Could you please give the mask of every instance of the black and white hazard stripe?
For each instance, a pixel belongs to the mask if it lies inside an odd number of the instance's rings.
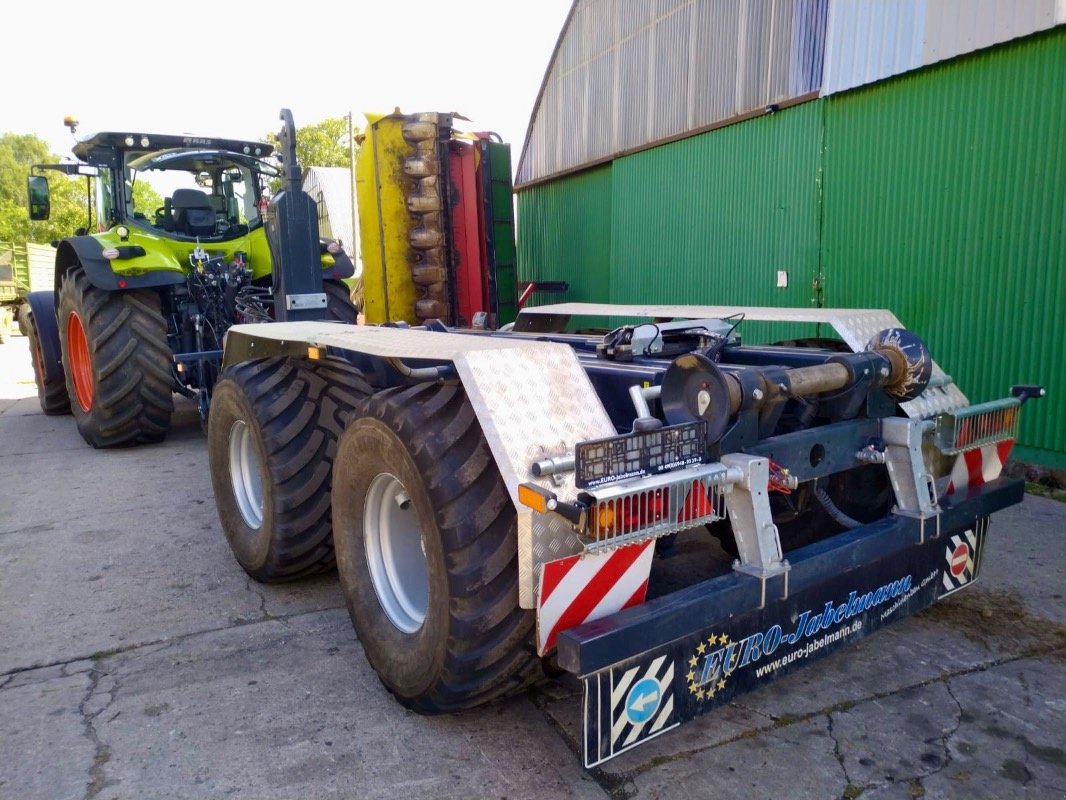
[[[950,537],[945,548],[945,566],[942,576],[942,586],[941,597],[958,590],[968,584],[976,577],[978,550],[978,533],[974,530],[966,530],[961,533]],[[953,568],[960,547],[964,547],[966,554],[965,565],[961,571],[956,574]]]
[[[657,658],[646,666],[633,667],[616,677],[612,675],[611,707],[612,727],[610,739],[612,754],[620,752],[661,731],[672,717],[674,704],[673,692],[674,670],[673,660],[664,655]],[[639,693],[633,697],[633,690],[649,678],[658,685],[658,695],[652,698],[650,692]],[[646,720],[635,720],[630,705],[640,711],[653,706],[657,707]]]

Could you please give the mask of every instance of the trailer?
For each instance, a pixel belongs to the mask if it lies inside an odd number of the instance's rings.
[[[1017,385],[1006,398],[974,405],[934,361],[923,342],[888,311],[707,306],[608,306],[572,303],[524,309],[510,331],[457,330],[431,320],[420,326],[346,326],[301,322],[230,327],[209,427],[210,468],[222,527],[240,565],[257,581],[284,581],[337,564],[351,619],[369,662],[397,701],[421,713],[449,712],[478,705],[536,682],[547,659],[583,682],[584,765],[595,766],[970,585],[979,577],[990,514],[1022,500],[1023,483],[999,475],[1017,432],[1021,405],[1044,392],[1038,385]],[[822,335],[759,346],[741,341],[748,321],[811,327]],[[683,585],[657,586],[658,565],[674,551],[696,574]],[[723,569],[710,569],[681,540],[731,554]]]

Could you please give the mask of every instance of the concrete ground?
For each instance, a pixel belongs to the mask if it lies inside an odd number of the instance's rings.
[[[38,407],[24,338],[0,346],[0,688],[0,799],[11,800],[82,798],[448,798],[877,798],[1049,798],[1066,794],[1066,605],[1064,593],[1066,505],[1036,496],[995,517],[979,585],[588,773],[578,766],[580,698],[575,682],[559,678],[518,697],[464,714],[426,719],[406,711],[390,698],[367,665],[349,622],[335,575],[273,588],[251,582],[232,559],[216,520],[202,435],[192,405],[183,403],[166,443],[132,450],[94,451],[82,442],[70,417],[45,417]]]

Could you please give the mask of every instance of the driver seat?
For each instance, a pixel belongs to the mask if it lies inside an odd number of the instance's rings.
[[[175,232],[191,236],[211,235],[215,233],[216,225],[216,215],[208,196],[205,192],[195,189],[175,189],[172,199],[173,223]]]

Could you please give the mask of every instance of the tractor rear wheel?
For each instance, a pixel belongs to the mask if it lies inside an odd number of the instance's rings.
[[[471,406],[460,386],[422,384],[380,393],[360,405],[341,439],[334,467],[333,519],[339,572],[352,621],[367,658],[383,683],[403,705],[421,713],[449,712],[474,706],[527,686],[542,673],[533,642],[534,614],[519,607],[516,513]]]
[[[323,280],[323,289],[327,299],[326,320],[337,321],[353,325],[357,323],[357,311],[351,300],[349,290],[343,282],[336,280]]]
[[[170,349],[158,294],[151,290],[115,292],[101,290],[91,285],[82,267],[75,267],[64,276],[59,293],[58,322],[67,390],[78,430],[89,445],[100,448],[161,441],[167,433],[174,406]]]
[[[223,530],[238,562],[253,579],[267,583],[292,580],[332,568],[335,564],[330,509],[332,467],[338,440],[354,404],[372,393],[361,372],[340,359],[328,358],[317,361],[285,358],[268,358],[245,362],[226,369],[214,390],[208,424],[209,461],[216,502]]]
[[[71,407],[62,366],[57,357],[54,364],[46,362],[45,349],[42,344],[42,337],[50,335],[57,338],[54,315],[49,314],[51,319],[39,321],[32,312],[26,315],[26,330],[39,402],[45,415],[63,415],[71,413]]]

